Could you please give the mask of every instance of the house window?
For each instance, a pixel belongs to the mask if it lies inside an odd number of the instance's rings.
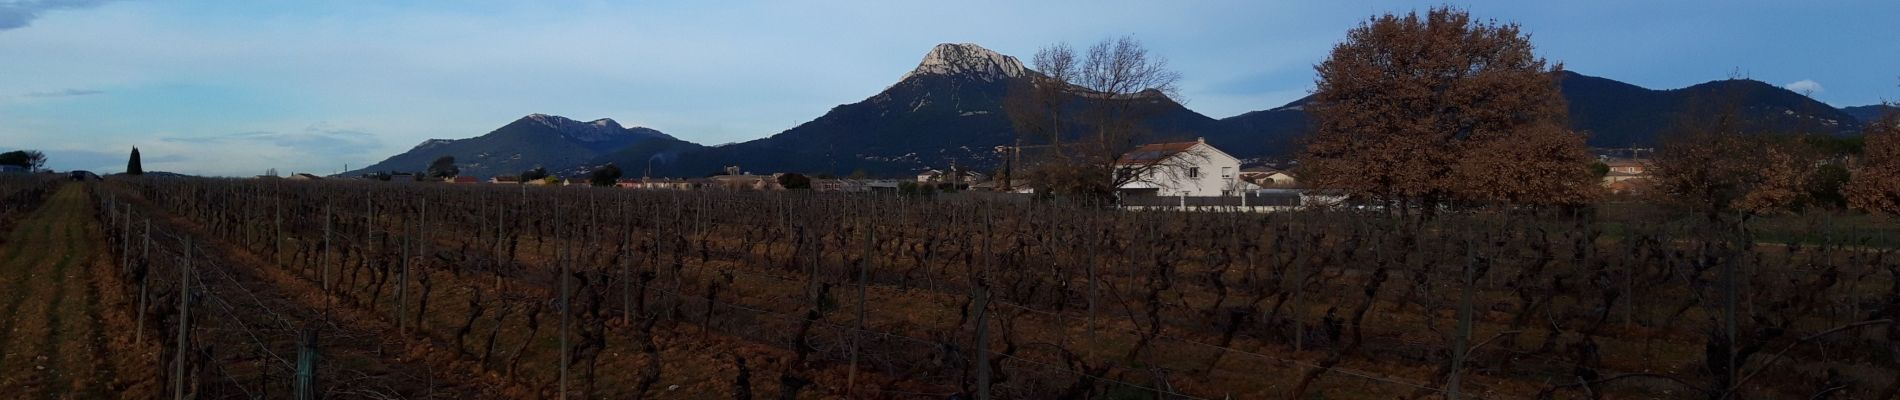
[[[1187,173],[1187,178],[1199,178],[1199,167],[1189,167]]]
[[[1220,178],[1232,178],[1232,167],[1221,167],[1221,173]]]

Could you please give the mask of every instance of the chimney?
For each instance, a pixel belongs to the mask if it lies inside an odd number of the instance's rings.
[[[1197,143],[1205,144],[1205,138],[1203,137],[1197,137]]]

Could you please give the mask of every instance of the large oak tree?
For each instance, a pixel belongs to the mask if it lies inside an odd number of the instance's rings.
[[[1346,40],[1335,46],[1329,58],[1317,66],[1317,88],[1306,110],[1316,124],[1299,161],[1315,187],[1387,204],[1387,210],[1432,210],[1443,204],[1492,205],[1571,205],[1589,201],[1600,189],[1589,170],[1590,159],[1582,135],[1567,129],[1567,112],[1558,88],[1561,65],[1552,65],[1534,54],[1530,39],[1515,24],[1474,20],[1465,10],[1436,7],[1424,14],[1380,15],[1349,31]]]
[[[1890,110],[1883,117],[1866,127],[1864,152],[1861,164],[1853,169],[1850,182],[1842,189],[1850,207],[1874,213],[1900,214],[1900,112]]]

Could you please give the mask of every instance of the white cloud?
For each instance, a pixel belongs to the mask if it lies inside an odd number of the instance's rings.
[[[59,97],[85,96],[103,94],[106,92],[100,90],[84,89],[64,89],[53,91],[43,91],[29,92],[23,95],[25,97],[42,98]]]
[[[1784,85],[1785,89],[1806,95],[1816,95],[1826,92],[1821,84],[1811,79],[1804,79]]]
[[[65,9],[77,9],[95,7],[107,1],[103,0],[15,0],[13,1],[0,1],[0,31],[20,28],[28,26],[44,12]]]

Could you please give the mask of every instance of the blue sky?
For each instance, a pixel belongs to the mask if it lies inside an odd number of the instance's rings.
[[[127,149],[140,146],[148,169],[219,175],[255,175],[267,169],[328,173],[381,160],[427,139],[477,136],[531,112],[584,119],[608,117],[710,145],[765,137],[816,117],[837,105],[860,101],[893,83],[938,42],[971,42],[1024,59],[1051,42],[1082,44],[1123,34],[1139,38],[1183,75],[1181,95],[1188,106],[1215,119],[1280,105],[1303,96],[1313,85],[1312,67],[1346,31],[1373,14],[1427,8],[1443,1],[1179,1],[637,1],[328,1],[0,0],[0,149],[31,148],[47,151],[53,168],[122,171]],[[1579,72],[1665,90],[1736,74],[1802,89],[1837,107],[1900,99],[1900,1],[1868,0],[1809,2],[1767,1],[1452,1],[1480,17],[1521,23],[1545,56]]]

